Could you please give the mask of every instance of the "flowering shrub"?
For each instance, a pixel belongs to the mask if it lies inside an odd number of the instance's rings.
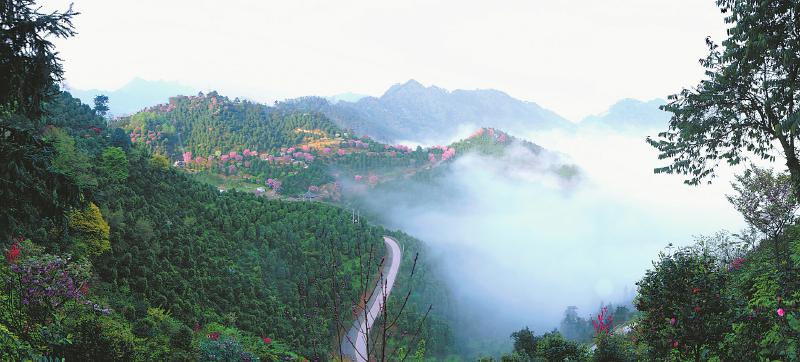
[[[608,308],[604,306],[599,313],[596,318],[592,320],[593,325],[596,334],[609,334],[612,326],[613,320],[613,315],[608,314],[607,311]]]
[[[746,260],[745,258],[740,257],[735,259],[731,262],[730,269],[731,270],[740,270]]]
[[[19,255],[21,251],[19,244],[19,242],[14,242],[7,252],[6,253],[7,261],[11,264],[15,264]]]
[[[88,281],[90,274],[88,265],[71,261],[70,259],[46,254],[41,256],[29,258],[22,262],[11,266],[12,271],[18,275],[21,286],[21,300],[24,305],[57,307],[68,300],[82,300],[88,291]]]
[[[724,334],[730,331],[731,309],[728,298],[723,297],[727,278],[732,274],[724,272],[725,265],[721,263],[707,250],[701,247],[678,249],[668,254],[662,253],[653,267],[638,284],[639,292],[636,303],[637,309],[643,313],[636,326],[640,341],[649,346],[651,357],[657,359],[675,352],[683,359],[693,359],[717,353]]]

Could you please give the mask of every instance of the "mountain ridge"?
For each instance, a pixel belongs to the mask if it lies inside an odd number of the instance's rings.
[[[80,99],[83,103],[92,105],[95,96],[100,95],[104,95],[109,97],[109,113],[118,116],[132,114],[146,107],[156,104],[165,102],[169,97],[179,95],[189,95],[196,94],[198,90],[174,81],[159,80],[155,81],[150,81],[139,77],[136,77],[115,90],[88,89],[86,90],[71,88],[68,90],[73,96]]]
[[[434,85],[426,87],[416,80],[412,79],[405,82],[392,85],[379,97],[364,97],[355,102],[340,101],[335,104],[315,97],[306,97],[290,99],[283,102],[284,107],[307,111],[314,110],[324,114],[342,128],[351,129],[360,134],[366,134],[378,140],[389,142],[396,142],[401,140],[420,141],[436,140],[440,142],[456,138],[460,129],[466,126],[473,128],[490,127],[505,129],[519,134],[524,130],[547,130],[560,128],[573,129],[575,124],[534,102],[524,101],[512,97],[506,93],[495,89],[455,90],[451,91]]]

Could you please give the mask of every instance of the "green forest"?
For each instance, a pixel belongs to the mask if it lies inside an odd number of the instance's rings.
[[[17,1],[13,12],[3,12],[3,36],[16,35],[34,43],[3,50],[3,66],[27,71],[4,81],[3,88],[20,90],[3,96],[2,115],[2,227],[6,257],[0,269],[4,286],[0,294],[0,355],[3,360],[326,360],[334,358],[338,333],[354,319],[347,311],[360,296],[359,278],[369,257],[375,265],[382,256],[382,236],[395,234],[365,220],[354,224],[349,210],[328,204],[264,199],[233,190],[223,193],[173,166],[168,156],[175,145],[166,141],[153,146],[131,140],[129,129],[156,127],[145,111],[125,121],[107,123],[103,116],[107,100],[99,96],[92,108],[56,87],[62,70],[45,35],[70,36],[72,13],[39,14],[25,1]],[[181,132],[194,152],[203,152],[209,136],[230,143],[268,149],[298,142],[291,131],[299,127],[337,131],[320,118],[303,114],[275,114],[262,105],[219,98],[222,115],[220,124],[178,124],[175,130],[164,130],[167,139]],[[431,292],[415,293],[397,325],[398,337],[387,341],[392,344],[437,342],[422,351],[435,355],[449,352],[448,327],[435,313],[427,316],[422,332],[414,333],[431,301],[441,302],[447,299],[434,274],[420,281]],[[241,113],[247,122],[275,121],[244,140],[229,121]],[[190,98],[176,98],[177,112],[197,113]],[[410,250],[422,251],[418,241],[397,233]],[[228,126],[211,135],[191,129]],[[48,67],[47,77],[37,79],[33,67]],[[11,31],[4,24],[19,25]],[[219,99],[212,93],[204,100]],[[9,34],[24,28],[25,34]],[[31,46],[41,53],[30,54]]]

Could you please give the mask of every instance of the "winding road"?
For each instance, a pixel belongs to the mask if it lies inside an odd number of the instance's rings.
[[[359,316],[341,342],[342,359],[357,362],[367,362],[367,337],[365,331],[372,331],[372,326],[375,320],[380,314],[382,310],[382,293],[381,289],[385,278],[386,284],[386,288],[385,292],[388,299],[399,269],[402,258],[402,254],[398,244],[392,237],[384,236],[384,241],[387,249],[386,262],[383,272],[384,278],[378,281],[375,287],[374,293],[367,304],[367,318],[365,319],[364,310],[359,310]]]

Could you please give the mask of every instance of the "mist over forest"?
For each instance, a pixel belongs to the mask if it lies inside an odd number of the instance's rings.
[[[800,12],[797,1],[676,1],[660,4],[629,0],[606,2],[385,2],[207,2],[0,0],[0,252],[0,361],[482,361],[800,361]]]

